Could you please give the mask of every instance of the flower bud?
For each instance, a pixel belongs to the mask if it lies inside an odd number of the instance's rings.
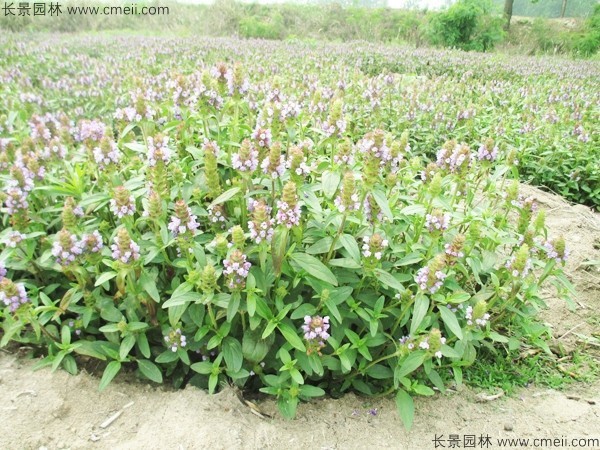
[[[75,206],[75,202],[73,197],[68,197],[65,201],[62,213],[61,212],[61,217],[64,229],[71,230],[75,229],[77,225],[77,218],[74,212]]]
[[[204,294],[210,294],[214,292],[217,288],[217,279],[218,279],[215,268],[211,264],[207,264],[204,268],[201,275],[200,282],[200,288]]]
[[[233,244],[237,249],[243,250],[245,243],[246,238],[243,230],[241,226],[237,225],[231,229],[232,240]]]

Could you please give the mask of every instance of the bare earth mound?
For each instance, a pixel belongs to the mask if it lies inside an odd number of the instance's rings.
[[[372,448],[423,449],[434,448],[436,435],[448,449],[450,435],[456,435],[462,449],[469,435],[476,435],[476,448],[515,448],[519,445],[498,445],[498,438],[529,438],[528,448],[540,448],[532,442],[537,438],[577,439],[600,438],[600,379],[590,384],[579,383],[562,392],[533,387],[521,391],[518,395],[480,403],[475,389],[467,388],[416,400],[415,425],[410,433],[404,430],[397,415],[394,402],[388,399],[371,400],[348,395],[339,400],[323,400],[300,405],[296,421],[286,421],[280,418],[272,401],[260,403],[259,409],[275,418],[260,418],[241,402],[233,389],[228,388],[213,396],[191,387],[181,391],[171,391],[117,379],[102,393],[98,392],[98,379],[85,373],[73,377],[64,372],[51,373],[49,369],[31,372],[33,362],[0,351],[0,396],[3,400],[0,409],[0,449],[185,449],[290,448],[333,449]],[[552,287],[546,291],[549,309],[542,313],[543,319],[553,326],[554,336],[567,349],[576,347],[599,360],[600,350],[597,343],[583,344],[584,336],[598,336],[600,324],[600,274],[597,266],[585,265],[586,261],[600,260],[600,216],[581,206],[571,206],[560,198],[523,185],[523,193],[535,196],[542,207],[547,209],[551,237],[564,235],[571,251],[568,274],[578,291],[576,313],[570,312],[562,300],[555,299]],[[490,436],[491,446],[480,446],[479,436]],[[598,444],[578,448],[600,448]],[[567,448],[555,444],[552,448]]]

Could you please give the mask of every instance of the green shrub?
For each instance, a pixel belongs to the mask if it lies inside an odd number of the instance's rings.
[[[573,50],[576,55],[586,57],[596,54],[600,48],[600,5],[596,5],[592,14],[587,21],[583,32],[574,39]]]
[[[254,16],[242,18],[239,25],[240,29],[240,36],[247,38],[278,39],[280,39],[284,37],[284,31],[281,22],[281,15],[277,15],[274,19],[265,20]]]
[[[440,45],[467,50],[487,51],[492,49],[503,37],[502,18],[491,15],[491,6],[489,2],[473,0],[460,0],[446,11],[433,16],[429,35],[431,42],[435,45]]]

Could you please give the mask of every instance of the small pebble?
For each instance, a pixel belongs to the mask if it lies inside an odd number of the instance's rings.
[[[513,425],[510,423],[505,423],[504,426],[504,430],[507,431],[513,431]]]

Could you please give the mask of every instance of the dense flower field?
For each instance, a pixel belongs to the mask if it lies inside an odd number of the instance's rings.
[[[524,342],[546,349],[549,330],[535,321],[535,311],[543,306],[538,289],[547,280],[563,291],[571,288],[560,268],[569,254],[563,239],[548,239],[543,216],[534,199],[519,195],[518,174],[547,186],[575,201],[600,206],[598,63],[547,59],[504,59],[474,54],[356,45],[315,46],[257,41],[87,37],[3,39],[0,61],[3,100],[0,106],[0,249],[0,296],[4,346],[11,340],[40,346],[46,356],[40,364],[77,372],[77,355],[107,361],[100,387],[106,386],[121,369],[132,368],[155,383],[167,376],[177,387],[190,383],[214,391],[224,381],[277,396],[282,414],[292,418],[299,399],[354,390],[368,395],[396,393],[400,415],[408,426],[412,420],[412,395],[430,395],[452,378],[460,384],[463,368],[474,362],[481,346],[501,345],[514,350]]]

